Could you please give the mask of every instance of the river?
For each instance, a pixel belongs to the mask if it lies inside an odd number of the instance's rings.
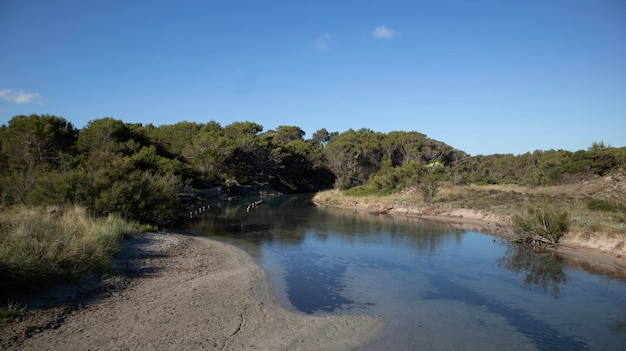
[[[382,315],[386,326],[382,336],[362,350],[626,350],[626,281],[568,265],[567,260],[553,253],[538,253],[486,234],[456,229],[448,225],[410,218],[367,214],[354,211],[320,207],[311,204],[309,196],[284,196],[265,200],[261,206],[247,208],[250,201],[242,200],[211,209],[201,218],[189,224],[190,231],[240,247],[253,256],[269,273],[279,302],[287,308],[314,315],[339,314]]]

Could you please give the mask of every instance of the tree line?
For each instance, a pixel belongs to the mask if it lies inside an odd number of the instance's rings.
[[[414,131],[377,132],[368,129],[350,130],[341,133],[320,129],[307,139],[303,130],[296,126],[281,126],[265,132],[261,125],[251,122],[236,122],[223,126],[214,121],[205,123],[183,122],[160,126],[127,123],[110,117],[90,121],[85,127],[78,129],[64,118],[51,115],[19,115],[0,127],[0,200],[3,207],[19,204],[38,205],[59,205],[71,203],[83,206],[95,215],[118,214],[129,219],[160,225],[177,221],[184,209],[179,194],[202,188],[221,187],[226,191],[236,191],[242,185],[272,188],[285,193],[314,191],[335,186],[341,189],[359,189],[370,192],[391,192],[410,186],[420,186],[426,191],[442,180],[462,184],[511,183],[525,185],[551,185],[590,175],[602,175],[626,165],[626,147],[614,148],[599,142],[584,150],[574,152],[562,150],[535,151],[519,155],[505,154],[471,156],[446,144]]]

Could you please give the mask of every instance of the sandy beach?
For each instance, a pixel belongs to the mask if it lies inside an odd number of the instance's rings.
[[[63,307],[44,309],[36,316],[27,317],[22,321],[1,326],[0,349],[15,350],[242,350],[246,349],[271,350],[349,350],[373,340],[382,333],[384,326],[382,318],[371,316],[310,316],[289,311],[277,303],[268,275],[248,254],[233,246],[203,238],[173,233],[142,233],[125,240],[117,261],[124,274],[110,276],[82,290],[61,292],[69,302]]]

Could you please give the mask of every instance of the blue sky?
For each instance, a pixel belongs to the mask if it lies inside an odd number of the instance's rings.
[[[376,131],[418,131],[471,154],[514,153],[553,149],[580,150],[599,140],[614,146],[626,146],[626,0],[366,1],[125,1],[1,0],[0,5],[0,124],[5,124],[15,115],[37,113],[62,116],[79,128],[91,120],[108,116],[134,123],[171,124],[184,120],[199,122],[217,121],[224,126],[236,121],[254,121],[268,130],[281,125],[297,125],[310,136],[319,128],[342,132],[348,129],[369,128]]]

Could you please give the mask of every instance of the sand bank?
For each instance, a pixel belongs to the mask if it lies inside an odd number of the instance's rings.
[[[110,277],[99,284],[101,292],[81,302],[77,307],[57,313],[53,321],[38,329],[28,326],[29,320],[4,327],[1,348],[11,349],[50,350],[240,350],[248,349],[269,350],[349,350],[376,338],[383,330],[383,318],[363,316],[310,316],[289,311],[277,304],[268,275],[248,254],[233,246],[202,238],[176,234],[142,233],[124,241],[118,260],[126,275]]]

